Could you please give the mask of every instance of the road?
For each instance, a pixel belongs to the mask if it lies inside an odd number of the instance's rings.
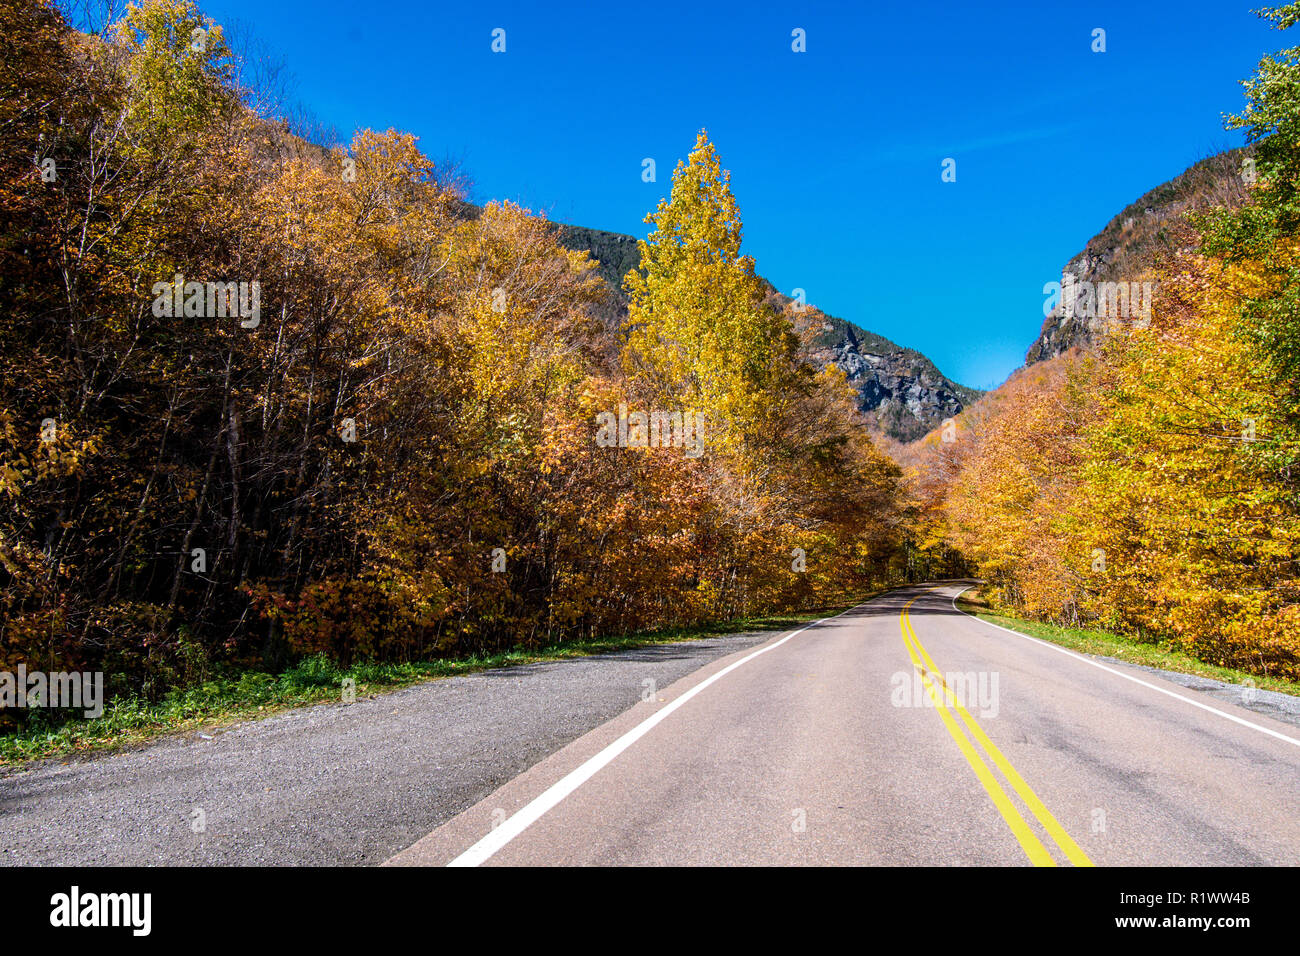
[[[0,774],[0,864],[149,864],[575,865],[642,864],[1098,865],[1291,864],[1300,863],[1300,712],[1269,714],[1234,690],[1210,690],[1178,676],[1085,657],[963,615],[952,604],[962,583],[893,591],[848,612],[791,633],[758,632],[468,675],[342,704],[324,704],[233,726],[208,739],[191,734],[118,755],[43,764]]]
[[[81,760],[44,762],[17,773],[0,771],[0,865],[360,865],[380,863],[550,755],[638,703],[648,680],[665,687],[716,659],[766,641],[772,634],[756,632],[496,670],[422,684],[369,698],[293,710],[210,733],[171,738],[132,752]]]
[[[893,592],[841,616],[713,662],[572,743],[388,861],[394,865],[710,865],[1223,865],[1295,864],[1300,861],[1300,729],[1136,668],[1104,664],[961,614],[952,603],[962,584]]]

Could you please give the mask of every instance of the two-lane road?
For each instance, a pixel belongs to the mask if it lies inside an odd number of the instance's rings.
[[[575,740],[392,858],[390,864],[526,865],[639,864],[920,864],[1067,865],[1295,864],[1300,861],[1300,729],[1132,668],[1108,665],[987,624],[954,609],[960,584],[894,591],[842,615],[714,661]]]

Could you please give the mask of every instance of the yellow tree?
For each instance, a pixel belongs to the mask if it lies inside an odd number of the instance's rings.
[[[972,416],[978,421],[961,425],[953,445],[968,446],[946,491],[944,514],[954,545],[977,566],[995,602],[1015,605],[1034,615],[1070,621],[1078,621],[1077,578],[1064,559],[1065,547],[1061,525],[1077,484],[1082,430],[1096,410],[1088,384],[1092,369],[1092,360],[1063,357],[1022,370]]]
[[[1287,409],[1254,345],[1239,333],[1237,318],[1242,301],[1261,299],[1267,288],[1267,275],[1258,263],[1224,265],[1193,259],[1182,274],[1170,279],[1149,328],[1112,342],[1108,374],[1099,390],[1103,413],[1090,432],[1080,489],[1072,512],[1070,558],[1089,587],[1091,608],[1113,626],[1173,640],[1204,660],[1296,674],[1300,671],[1300,571],[1300,524],[1286,479],[1253,453],[1255,445],[1270,440]]]
[[[670,194],[646,219],[655,229],[639,244],[641,272],[630,271],[623,282],[630,298],[625,357],[629,372],[650,399],[668,404],[695,406],[709,417],[711,450],[740,446],[762,424],[783,376],[792,374],[797,341],[787,319],[766,303],[766,284],[755,274],[753,260],[740,252],[742,223],[729,180],[705,131],[701,131],[687,161],[677,164]]]

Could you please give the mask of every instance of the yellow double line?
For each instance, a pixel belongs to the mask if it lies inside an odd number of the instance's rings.
[[[917,598],[912,598],[900,613],[900,624],[904,641],[913,664],[920,676],[945,726],[1032,863],[1037,866],[1056,866],[1056,861],[1008,795],[973,742],[977,742],[1065,856],[1076,866],[1093,866],[1092,862],[1047,809],[1039,798],[956,698],[911,626],[909,610]],[[954,710],[969,733],[969,737],[953,717]]]

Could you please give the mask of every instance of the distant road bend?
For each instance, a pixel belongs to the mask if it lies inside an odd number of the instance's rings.
[[[1300,727],[1283,712],[1261,713],[1230,694],[1193,689],[1145,669],[1083,656],[962,614],[953,604],[964,583],[903,588],[791,633],[756,632],[480,673],[418,685],[345,704],[324,704],[96,759],[49,762],[0,774],[0,864],[173,864],[606,865],[611,864],[1148,865],[1293,864],[1300,862]]]

